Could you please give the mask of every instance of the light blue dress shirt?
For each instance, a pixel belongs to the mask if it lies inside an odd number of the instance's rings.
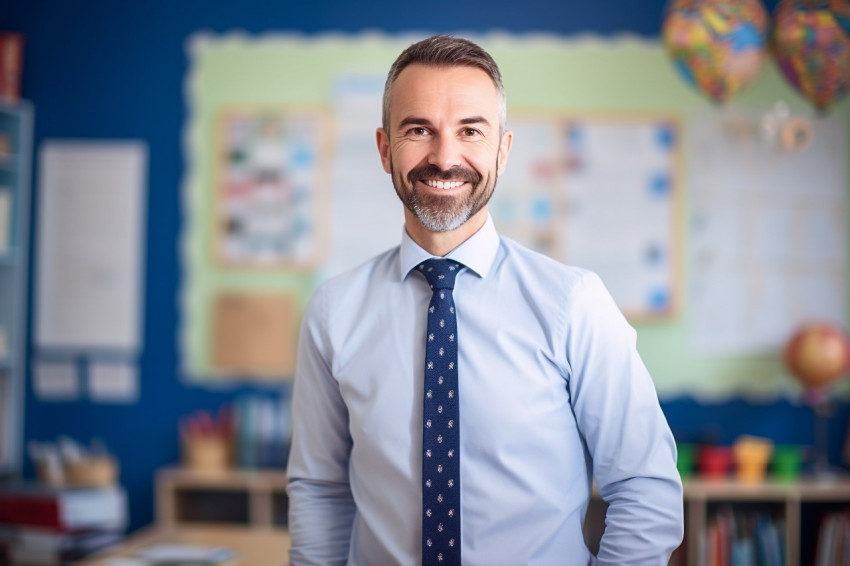
[[[636,336],[595,273],[561,264],[498,235],[490,217],[482,229],[447,256],[467,266],[458,276],[454,292],[458,319],[461,476],[462,557],[466,566],[586,565],[590,558],[581,531],[595,477],[600,495],[610,506],[597,560],[597,565],[665,565],[683,536],[682,485],[675,466],[675,445],[649,375],[636,350]],[[322,285],[310,301],[302,326],[293,401],[293,445],[288,467],[292,566],[343,564],[362,566],[418,565],[421,560],[421,456],[426,313],[431,293],[425,278],[411,270],[431,256],[404,233],[401,245]]]

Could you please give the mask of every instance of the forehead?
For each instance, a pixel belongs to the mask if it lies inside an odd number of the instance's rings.
[[[490,76],[483,70],[476,67],[464,66],[430,66],[419,64],[412,64],[401,71],[392,88],[390,102],[391,121],[397,124],[400,120],[413,116],[425,118],[461,119],[467,115],[481,115],[491,118],[499,115],[500,103],[498,91]]]

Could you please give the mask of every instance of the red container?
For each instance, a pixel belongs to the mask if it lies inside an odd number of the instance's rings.
[[[724,479],[729,475],[733,462],[733,453],[731,447],[727,446],[722,446],[702,445],[699,450],[697,466],[701,475],[708,479]]]

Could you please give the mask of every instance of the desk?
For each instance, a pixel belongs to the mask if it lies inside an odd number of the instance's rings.
[[[167,528],[154,526],[143,529],[130,537],[117,547],[106,552],[93,555],[84,560],[75,562],[73,566],[107,566],[111,559],[131,556],[135,551],[152,544],[169,543],[228,547],[239,555],[240,563],[246,566],[289,566],[290,533],[282,529],[251,529],[239,527],[203,524],[193,524]]]

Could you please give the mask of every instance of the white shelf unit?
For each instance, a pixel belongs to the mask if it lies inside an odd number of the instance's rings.
[[[26,363],[26,315],[28,300],[29,211],[31,190],[30,178],[32,147],[32,128],[33,112],[31,104],[25,100],[11,101],[0,98],[0,477],[20,475],[22,461],[24,385]]]

